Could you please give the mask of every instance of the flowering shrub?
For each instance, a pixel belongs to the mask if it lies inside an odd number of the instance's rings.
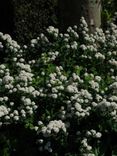
[[[9,127],[9,125],[16,125],[20,124],[34,133],[36,137],[35,138],[36,146],[38,150],[38,154],[41,154],[57,156],[61,155],[68,156],[95,156],[102,155],[107,152],[111,148],[117,154],[114,148],[115,148],[117,144],[114,141],[113,136],[117,131],[117,26],[111,23],[105,33],[101,29],[97,28],[94,34],[89,34],[87,24],[83,18],[81,18],[80,30],[78,34],[78,26],[70,27],[68,28],[66,34],[59,33],[59,30],[51,26],[47,30],[44,34],[40,34],[37,39],[32,39],[29,45],[25,45],[22,47],[8,35],[0,33],[0,51],[1,55],[0,60],[0,121],[1,130],[4,126]]]

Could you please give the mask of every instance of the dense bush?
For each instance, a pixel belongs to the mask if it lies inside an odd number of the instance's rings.
[[[115,12],[117,12],[117,6],[116,8],[117,4],[117,1],[115,0],[102,0],[102,25],[104,29],[107,27],[107,22],[109,21],[113,21],[113,17],[115,16]],[[117,24],[117,18],[114,22]]]
[[[57,24],[57,16],[56,18],[57,13],[56,4],[57,6],[57,1],[55,0],[35,0],[30,0],[32,1],[26,0],[11,0],[12,2],[14,12],[14,16],[12,17],[14,20],[14,28],[13,35],[14,33],[14,38],[21,43],[26,43],[31,39],[38,36],[36,35],[44,31],[47,26],[52,25],[56,26]]]
[[[87,24],[83,18],[81,18],[80,33],[78,34],[77,26],[71,27],[68,28],[66,34],[59,33],[59,30],[51,26],[47,30],[44,34],[41,33],[36,39],[32,39],[29,45],[20,46],[16,41],[12,40],[9,35],[0,33],[0,51],[1,55],[0,62],[0,121],[0,136],[1,156],[9,156],[13,155],[22,156],[44,155],[59,156],[103,156],[106,152],[109,153],[112,149],[115,155],[117,145],[115,141],[117,134],[117,27],[113,23],[109,24],[108,30],[104,32],[100,29],[97,28],[94,34],[89,34]]]

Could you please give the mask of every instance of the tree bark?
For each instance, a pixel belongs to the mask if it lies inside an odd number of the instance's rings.
[[[80,21],[81,16],[84,16],[89,26],[90,31],[92,32],[94,31],[96,27],[100,27],[101,25],[101,0],[68,0],[64,1],[62,0],[58,0],[59,12],[60,29],[60,30],[64,31],[66,30],[68,26],[78,25],[79,27]]]
[[[101,25],[101,0],[85,0],[83,1],[82,2],[82,7],[83,9],[82,14],[85,18],[88,24],[89,28],[90,31],[93,32],[94,32],[96,27],[100,27]]]

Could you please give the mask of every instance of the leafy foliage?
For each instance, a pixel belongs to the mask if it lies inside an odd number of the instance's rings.
[[[57,2],[54,0],[50,1],[52,0],[45,1],[47,0],[30,0],[32,1],[26,0],[11,0],[13,4],[14,11],[14,15],[13,20],[14,18],[14,26],[13,35],[16,40],[23,44],[24,44],[30,41],[30,39],[37,37],[41,32],[45,31],[46,27],[50,26],[48,25],[52,25],[56,26],[57,24],[57,16],[56,18],[57,12]]]
[[[0,138],[1,156],[19,155],[28,156],[38,155],[53,156],[97,156],[109,154],[117,154],[116,148],[117,144],[115,140],[117,136],[117,27],[114,23],[109,23],[108,28],[104,33],[102,29],[97,28],[93,34],[90,34],[85,18],[81,17],[80,34],[78,26],[69,27],[65,33],[60,33],[59,29],[49,26],[45,32],[38,35],[37,39],[32,39],[28,45],[20,45],[7,34],[0,33],[0,49],[2,56],[0,60]]]

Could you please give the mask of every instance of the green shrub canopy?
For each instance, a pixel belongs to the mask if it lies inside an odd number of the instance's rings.
[[[8,35],[0,33],[0,93],[0,124],[1,128],[8,127],[11,125],[23,125],[27,129],[31,131],[36,135],[35,140],[37,149],[39,154],[58,156],[77,156],[92,156],[103,155],[110,147],[114,150],[115,145],[112,136],[116,134],[117,128],[117,26],[110,22],[108,29],[104,33],[101,29],[97,28],[94,34],[89,34],[87,24],[83,18],[81,18],[80,31],[79,35],[77,26],[71,27],[68,28],[66,34],[59,33],[59,30],[51,26],[48,27],[47,31],[43,34],[41,33],[36,39],[32,39],[29,45],[25,45],[21,46]],[[17,146],[15,150],[17,154]],[[106,145],[105,142],[109,142]]]

